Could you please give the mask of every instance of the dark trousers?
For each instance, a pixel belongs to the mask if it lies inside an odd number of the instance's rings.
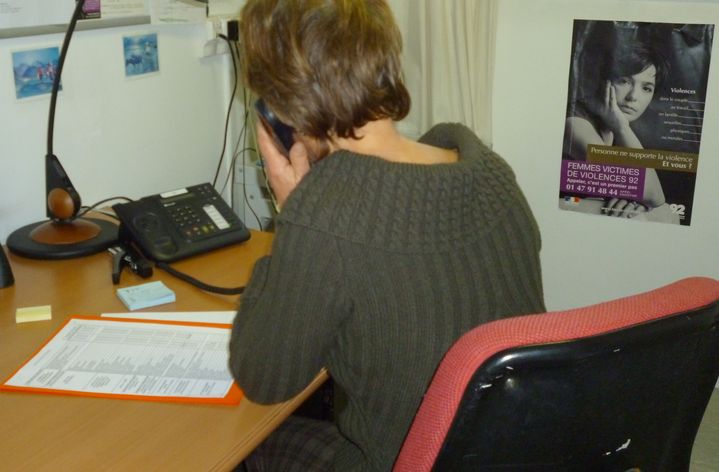
[[[244,472],[312,472],[329,471],[333,469],[334,457],[337,450],[345,440],[332,422],[292,415],[258,447],[236,470]]]

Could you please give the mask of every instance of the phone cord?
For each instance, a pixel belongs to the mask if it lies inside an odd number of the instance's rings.
[[[161,269],[182,280],[205,291],[226,295],[235,295],[243,293],[245,287],[220,287],[207,284],[189,275],[179,271],[173,268],[164,262],[157,262],[156,266]]]

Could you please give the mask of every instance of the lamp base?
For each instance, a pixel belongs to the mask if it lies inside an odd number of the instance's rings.
[[[34,259],[54,260],[75,258],[91,255],[103,251],[118,241],[118,226],[112,222],[93,218],[79,218],[68,223],[61,223],[50,221],[35,223],[19,228],[7,237],[7,246],[9,250],[18,255]]]

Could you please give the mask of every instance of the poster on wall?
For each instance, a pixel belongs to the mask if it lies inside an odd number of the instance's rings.
[[[597,20],[574,20],[568,92],[560,178],[559,209],[603,216],[690,226],[691,222],[695,184],[700,165],[700,145],[703,128],[714,25]]]

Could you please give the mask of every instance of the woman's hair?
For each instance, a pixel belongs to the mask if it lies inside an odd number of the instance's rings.
[[[613,80],[622,77],[629,77],[642,72],[652,65],[656,68],[656,84],[659,88],[664,82],[668,75],[668,64],[666,59],[656,50],[649,45],[641,42],[631,41],[617,44],[605,57],[604,62],[600,68],[600,75],[602,80]]]
[[[264,100],[279,117],[301,133],[322,140],[332,136],[356,138],[355,130],[370,121],[385,118],[400,120],[410,111],[410,96],[404,84],[401,66],[402,38],[391,11],[385,0],[248,0],[241,12],[240,22],[241,42],[241,65],[246,85]]]

